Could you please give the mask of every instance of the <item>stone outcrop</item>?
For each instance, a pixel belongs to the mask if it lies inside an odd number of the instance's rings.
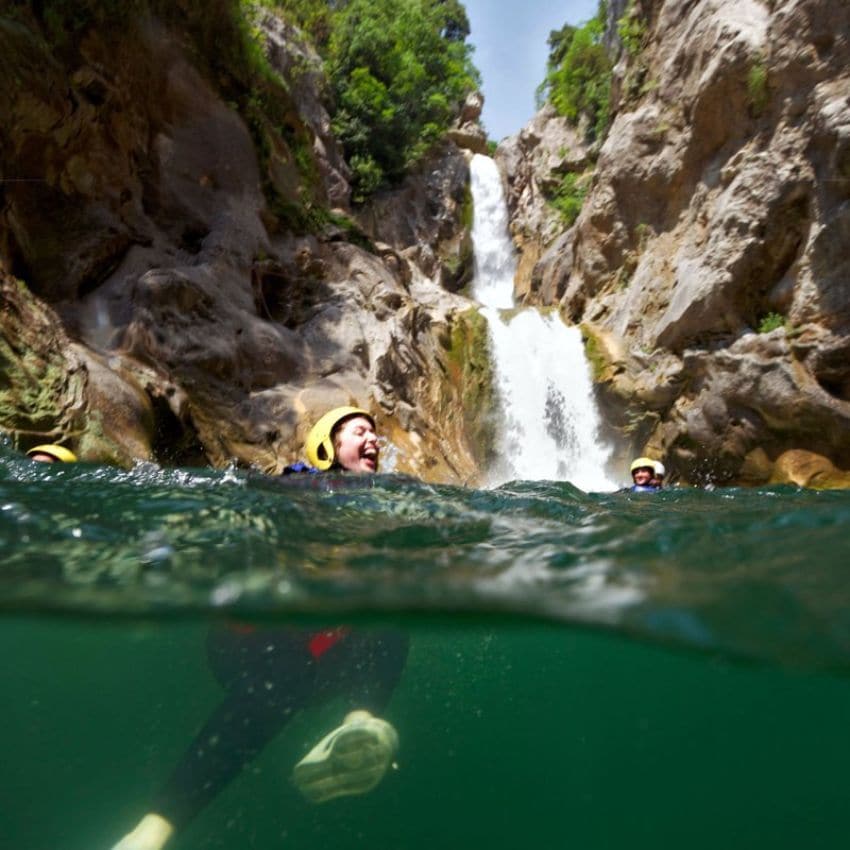
[[[510,232],[519,253],[515,292],[518,298],[529,303],[554,303],[562,294],[559,282],[543,271],[535,269],[546,253],[559,257],[561,249],[556,244],[564,232],[564,223],[560,214],[550,202],[555,195],[562,180],[568,174],[583,175],[590,167],[589,151],[581,129],[573,126],[548,104],[517,135],[507,138],[497,147],[496,157],[502,169],[506,185],[506,200],[511,211]],[[569,242],[560,241],[568,251]]]
[[[377,193],[365,208],[357,212],[356,217],[362,229],[375,243],[388,245],[428,276],[438,280],[443,288],[456,293],[471,283],[473,269],[473,248],[471,239],[472,201],[469,186],[469,169],[468,154],[449,141],[434,152],[410,174],[401,187]]]
[[[66,439],[84,459],[128,464],[140,458],[165,462],[251,465],[272,472],[297,458],[309,425],[330,406],[353,402],[373,410],[391,443],[388,466],[436,481],[474,481],[478,473],[479,440],[465,408],[487,391],[489,376],[467,354],[477,332],[468,300],[441,287],[440,280],[460,288],[468,261],[463,220],[468,164],[450,141],[407,184],[361,213],[361,226],[348,215],[348,175],[322,102],[319,65],[293,29],[267,14],[262,19],[268,56],[288,83],[288,135],[256,113],[252,129],[187,51],[179,34],[154,21],[138,21],[109,46],[95,30],[86,32],[76,49],[54,56],[34,26],[0,18],[0,67],[17,85],[0,90],[3,205],[0,209],[0,257],[4,372],[12,376],[0,388],[0,424],[22,448],[47,439]],[[308,215],[323,202],[337,210],[303,236],[287,225],[287,215]],[[292,145],[306,138],[316,183],[306,185]],[[270,207],[264,187],[271,186],[278,207]],[[265,156],[256,156],[259,135]]]
[[[454,126],[448,132],[448,138],[461,148],[473,153],[484,154],[488,152],[487,136],[480,123],[480,119],[484,104],[483,94],[479,92],[473,92],[467,97],[460,114]]]
[[[309,128],[313,137],[312,148],[325,198],[331,206],[348,210],[350,201],[350,170],[345,162],[341,148],[332,132],[331,120],[322,96],[325,78],[320,57],[294,26],[266,10],[259,21],[264,31],[266,54],[271,64],[287,82],[300,118]]]
[[[559,305],[567,319],[582,324],[592,345],[603,408],[631,450],[663,453],[674,475],[686,480],[732,482],[749,478],[755,453],[773,466],[790,451],[811,450],[842,469],[850,468],[850,100],[850,7],[837,0],[642,0],[633,7],[646,29],[637,55],[620,54],[614,83],[619,99],[607,137],[597,151],[591,186],[573,228],[555,227],[529,189],[588,156],[582,144],[566,142],[559,166],[543,141],[550,126],[561,133],[559,119],[546,112],[497,152],[505,173],[519,248],[528,258],[519,276],[518,293],[528,300]]]

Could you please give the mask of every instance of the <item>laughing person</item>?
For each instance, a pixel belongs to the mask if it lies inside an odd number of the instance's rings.
[[[226,696],[202,728],[138,825],[115,845],[113,850],[161,850],[174,834],[182,830],[252,760],[298,711],[342,696],[348,708],[341,725],[322,738],[293,768],[291,780],[308,802],[321,803],[342,796],[362,794],[374,788],[387,772],[399,744],[395,727],[378,715],[386,708],[405,665],[408,637],[395,631],[369,632],[341,626],[316,632],[287,627],[263,628],[239,622],[212,626],[207,639],[207,653],[212,670],[225,692]],[[331,470],[365,473],[377,473],[379,458],[378,438],[373,415],[359,408],[341,406],[322,416],[310,431],[304,448],[309,464],[299,463],[285,468],[284,474],[325,472]]]
[[[330,411],[320,418],[310,431],[305,446],[305,452],[310,465],[299,463],[286,467],[283,474],[297,472],[315,472],[335,470],[365,473],[377,473],[379,457],[378,439],[374,419],[367,411],[353,407],[340,407]]]

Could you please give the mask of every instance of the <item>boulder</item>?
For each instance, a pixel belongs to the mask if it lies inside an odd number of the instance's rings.
[[[449,130],[447,136],[458,147],[473,154],[488,154],[488,144],[487,135],[480,123],[480,119],[484,104],[484,95],[479,91],[474,91],[467,96],[457,119]]]
[[[473,267],[471,235],[472,203],[469,185],[469,156],[450,140],[432,152],[398,187],[378,193],[355,214],[358,223],[367,236],[376,243],[385,243],[447,289],[456,293],[471,282]]]
[[[515,289],[517,297],[530,303],[553,304],[562,286],[541,285],[540,279],[547,274],[535,268],[539,260],[549,267],[545,258],[548,252],[568,251],[572,241],[565,247],[563,239],[564,224],[558,212],[550,202],[565,175],[570,173],[580,175],[589,167],[588,148],[581,132],[547,105],[517,134],[502,141],[496,149],[495,157],[503,174],[510,219],[510,230],[518,251],[518,259]],[[556,269],[549,275],[560,279],[561,273]]]
[[[324,199],[332,206],[347,210],[350,202],[350,171],[344,159],[342,149],[332,132],[330,117],[324,102],[323,91],[326,82],[321,58],[296,27],[269,11],[260,14],[259,24],[265,36],[265,48],[270,64],[286,80],[299,116],[312,134],[314,158],[323,189]]]
[[[4,378],[0,390],[0,422],[22,452],[40,443],[59,443],[70,447],[81,460],[103,460],[128,466],[135,459],[149,459],[154,435],[154,418],[149,398],[126,364],[113,362],[70,340],[55,312],[26,288],[20,281],[0,272],[0,367]]]
[[[850,488],[850,472],[837,469],[829,459],[810,451],[798,450],[785,451],[774,463],[770,483],[792,483],[802,487],[811,487],[821,489],[837,489]]]

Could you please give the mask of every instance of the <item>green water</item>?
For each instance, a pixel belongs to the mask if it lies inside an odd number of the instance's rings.
[[[325,479],[291,486],[232,472],[36,467],[7,452],[0,459],[0,520],[4,710],[1,726],[0,846],[28,850],[105,850],[134,824],[222,693],[205,663],[204,637],[210,621],[225,615],[304,624],[340,617],[361,627],[399,625],[411,634],[411,653],[387,714],[401,734],[397,767],[372,794],[312,806],[300,800],[288,779],[292,764],[340,718],[337,704],[299,715],[171,846],[178,850],[264,848],[536,848],[842,848],[847,846],[850,691],[850,610],[846,604],[850,494],[779,491],[668,492],[659,497],[583,494],[566,484],[524,482],[490,492],[434,487],[392,477],[363,481]]]

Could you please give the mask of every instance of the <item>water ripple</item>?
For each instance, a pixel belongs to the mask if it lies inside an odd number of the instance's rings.
[[[209,614],[225,610],[244,616],[276,617],[334,613],[417,612],[534,617],[621,631],[641,638],[782,663],[841,669],[850,668],[850,590],[845,578],[850,494],[781,488],[757,490],[671,490],[658,495],[586,494],[567,483],[513,481],[491,490],[428,485],[403,476],[309,476],[279,479],[236,471],[162,469],[146,463],[128,471],[88,466],[56,467],[31,464],[9,454],[0,467],[0,539],[4,554],[0,583],[4,612],[57,612],[99,616]]]

